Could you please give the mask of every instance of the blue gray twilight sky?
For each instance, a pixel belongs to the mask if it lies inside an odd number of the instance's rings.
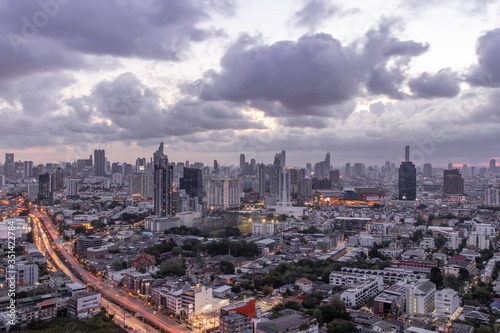
[[[133,162],[137,157],[149,157],[163,140],[170,160],[212,163],[215,158],[222,164],[238,164],[240,151],[258,161],[271,162],[274,152],[286,149],[288,165],[300,166],[323,159],[326,151],[330,151],[333,166],[340,166],[347,162],[381,164],[387,160],[398,163],[402,160],[405,144],[412,147],[412,158],[418,166],[428,162],[435,165],[458,164],[481,165],[500,155],[500,20],[500,2],[487,0],[403,0],[399,1],[255,0],[238,1],[226,0],[142,0],[45,0],[33,1],[3,0],[0,7],[0,152],[15,152],[15,159],[43,162],[71,161],[90,155],[94,148],[105,148],[109,160]]]

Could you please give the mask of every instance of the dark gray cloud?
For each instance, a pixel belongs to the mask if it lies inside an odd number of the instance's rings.
[[[411,79],[408,83],[410,90],[415,97],[424,98],[435,98],[446,97],[448,98],[457,96],[460,92],[460,80],[457,73],[452,71],[449,69],[443,69],[433,75],[426,72],[422,73],[418,78]]]
[[[230,103],[214,101],[210,102],[201,102],[196,100],[184,99],[168,107],[162,107],[162,102],[159,94],[154,90],[144,85],[132,73],[126,73],[119,76],[112,81],[104,81],[98,84],[85,102],[93,106],[96,116],[108,119],[117,129],[117,133],[113,134],[115,139],[123,139],[138,140],[166,136],[183,136],[205,131],[230,129],[235,130],[252,129],[262,129],[266,128],[262,123],[255,121],[242,113],[241,109]]]
[[[475,86],[494,87],[500,87],[500,63],[498,60],[500,52],[500,28],[498,28],[487,32],[479,38],[477,43],[476,52],[478,59],[478,65],[474,67],[470,74],[466,77],[468,82]]]
[[[399,22],[396,20],[385,20],[380,24],[379,29],[373,29],[367,32],[364,48],[364,55],[363,62],[366,67],[367,73],[367,78],[366,87],[369,93],[377,95],[385,95],[394,99],[403,99],[407,96],[401,90],[402,85],[407,77],[406,70],[411,59],[424,53],[428,50],[430,45],[413,41],[402,41],[392,36],[391,30],[393,26]],[[389,61],[392,60],[392,65]]]
[[[370,94],[381,94],[400,99],[405,97],[399,90],[406,77],[405,69],[412,58],[426,52],[428,45],[412,41],[402,41],[391,36],[390,29],[392,23],[386,23],[379,28],[368,32],[360,49],[360,41],[351,46],[344,46],[329,34],[306,35],[295,41],[282,41],[269,45],[263,45],[248,36],[244,36],[228,49],[221,61],[222,72],[208,71],[204,79],[193,84],[190,91],[197,91],[203,100],[225,100],[237,102],[253,102],[263,100],[271,102],[279,102],[288,112],[273,105],[271,111],[264,109],[269,115],[277,116],[277,112],[281,114],[297,114],[335,116],[332,112],[325,111],[325,106],[339,105],[358,95],[365,84]],[[388,66],[389,62],[393,63],[393,67]]]
[[[296,25],[301,27],[305,27],[312,31],[316,30],[317,25],[318,26],[328,19],[343,11],[339,5],[333,4],[328,0],[304,0],[302,8],[294,14],[293,19]]]
[[[53,0],[25,1],[7,0],[0,3],[0,37],[0,82],[9,78],[61,69],[74,69],[89,68],[100,65],[91,60],[87,55],[125,57],[136,57],[172,61],[176,61],[187,57],[187,51],[192,43],[204,40],[219,33],[210,29],[200,29],[197,24],[206,21],[215,10],[226,15],[231,15],[234,10],[234,2],[229,0],[219,2],[215,9],[210,7],[210,3],[201,3],[191,0],[149,1],[115,0],[103,1],[93,0],[85,1]]]

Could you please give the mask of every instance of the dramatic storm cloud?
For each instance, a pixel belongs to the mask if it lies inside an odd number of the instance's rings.
[[[236,163],[240,152],[269,163],[275,151],[285,148],[291,164],[302,165],[330,150],[335,166],[347,161],[379,163],[400,158],[402,145],[411,144],[417,163],[433,162],[483,163],[498,154],[500,85],[500,26],[492,13],[500,11],[500,2],[486,0],[466,1],[387,1],[281,0],[272,1],[116,0],[101,1],[49,0],[27,1],[8,0],[0,2],[0,149],[5,152],[14,151],[18,159],[32,159],[29,153],[36,149],[38,155],[60,161],[86,157],[97,147],[104,147],[111,160],[133,161],[138,156],[147,156],[164,140],[171,160],[192,158],[207,162],[216,158],[222,163]]]

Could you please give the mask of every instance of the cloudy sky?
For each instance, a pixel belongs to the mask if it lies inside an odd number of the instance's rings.
[[[37,163],[73,160],[89,156],[95,148],[105,148],[108,160],[133,162],[138,157],[149,157],[163,140],[170,160],[211,163],[215,159],[224,164],[238,164],[240,151],[250,158],[270,163],[275,152],[286,149],[288,165],[300,166],[323,159],[326,151],[331,151],[333,166],[356,162],[381,164],[388,160],[398,163],[402,159],[405,145],[412,146],[412,158],[418,166],[430,162],[437,166],[449,163],[481,165],[500,155],[500,2],[492,0],[412,0],[390,1],[363,0],[343,1],[313,0],[140,0],[47,0],[31,1],[3,0],[0,4],[0,153],[14,152],[16,160],[33,160]]]

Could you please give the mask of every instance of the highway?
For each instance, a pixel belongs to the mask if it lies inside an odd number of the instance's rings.
[[[120,288],[110,286],[80,266],[74,257],[70,255],[62,243],[57,229],[50,218],[45,213],[37,212],[34,214],[38,219],[35,223],[36,227],[36,231],[43,242],[50,256],[55,263],[60,268],[69,276],[74,280],[80,280],[90,286],[95,290],[100,292],[107,301],[116,304],[121,310],[126,309],[133,315],[143,317],[141,318],[150,325],[142,324],[142,326],[150,326],[145,328],[140,328],[136,325],[132,325],[126,317],[126,322],[128,326],[133,326],[134,332],[150,331],[167,332],[176,333],[189,332],[190,330],[183,325],[179,324],[173,319],[162,314],[149,307],[143,305],[141,301],[135,299],[120,293]],[[51,242],[62,256],[58,256],[51,245]],[[130,318],[135,322],[140,319],[134,318]],[[118,311],[115,316],[121,316]],[[43,225],[39,224],[39,221],[43,221]]]

